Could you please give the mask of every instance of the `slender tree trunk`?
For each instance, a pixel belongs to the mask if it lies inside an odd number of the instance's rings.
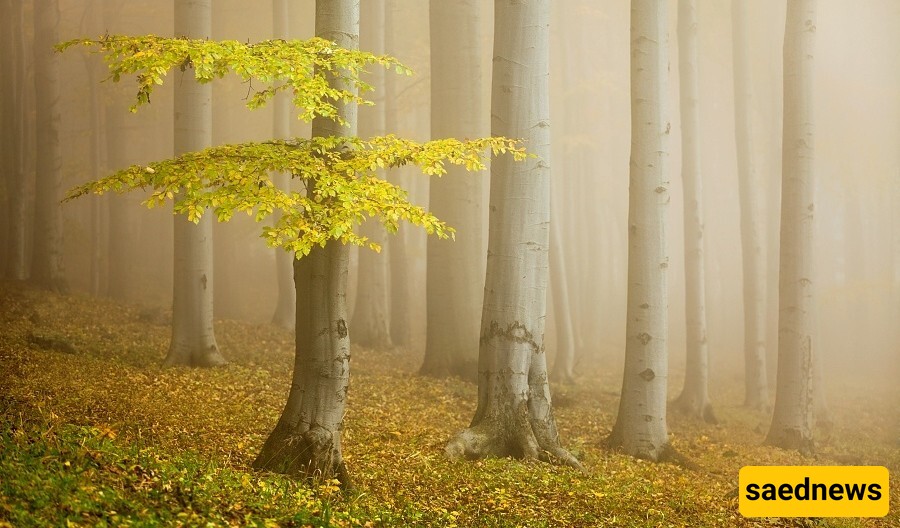
[[[295,283],[297,288],[296,351],[294,373],[288,400],[281,416],[254,463],[255,468],[312,478],[338,478],[345,487],[351,485],[341,452],[341,432],[349,381],[350,344],[347,324],[346,291],[349,260],[348,245],[330,242],[325,248],[315,247],[309,255],[294,262]],[[341,47],[357,50],[359,46],[359,0],[316,0],[316,36],[334,41]],[[319,118],[313,121],[312,136],[356,135],[357,110],[355,104],[339,104],[339,115],[351,126],[343,127],[331,121]]]
[[[212,214],[205,214],[197,225],[180,215],[174,219],[174,289],[172,342],[165,362],[166,366],[179,365],[209,367],[226,363],[218,349],[213,328],[213,309]],[[193,71],[187,70],[175,89],[175,155],[200,150],[211,145],[212,125],[211,85],[202,85],[193,80]],[[207,39],[211,33],[211,0],[175,0],[175,35]]]
[[[108,292],[108,284],[107,280],[109,267],[108,256],[108,251],[106,247],[108,218],[107,214],[108,210],[104,199],[94,198],[90,203],[91,233],[90,286],[91,294],[95,296],[105,296]],[[95,178],[99,178],[106,174],[108,166],[106,116],[105,107],[101,99],[100,90],[92,88],[90,98],[91,129],[93,133],[91,137],[91,171]],[[96,87],[99,82],[98,68],[103,66],[98,61],[86,59],[85,64],[90,87]]]
[[[351,325],[355,342],[364,346],[381,349],[392,347],[389,318],[390,308],[389,266],[390,260],[386,252],[378,253],[364,250],[359,253],[357,296]],[[361,40],[363,49],[378,54],[384,54],[384,32],[385,2],[381,0],[368,0],[361,5],[362,13]],[[362,137],[385,134],[385,107],[382,103],[371,107],[360,109],[359,127]],[[383,226],[374,219],[363,224],[360,229],[361,233],[384,248],[388,244],[387,233]],[[375,87],[376,93],[382,93],[385,82],[385,73],[383,69],[375,68],[369,73],[368,82]]]
[[[787,5],[784,50],[784,114],[779,295],[779,343],[777,383],[773,420],[767,438],[768,444],[788,449],[812,450],[813,391],[820,389],[813,386],[814,301],[813,294],[813,255],[812,250],[814,194],[814,140],[813,89],[816,18],[816,0],[794,0]]]
[[[667,344],[667,286],[666,213],[669,201],[667,174],[670,126],[667,107],[668,63],[667,0],[631,0],[631,95],[632,135],[630,163],[628,281],[625,365],[618,416],[609,440],[610,445],[638,458],[661,460],[669,454],[666,417],[668,355]]]
[[[732,11],[735,119],[740,209],[740,220],[743,273],[745,384],[745,405],[751,408],[765,410],[769,408],[769,391],[766,366],[766,260],[762,215],[763,207],[760,202],[763,197],[755,159],[751,113],[753,106],[753,86],[750,71],[747,0],[732,0]]]
[[[8,91],[3,99],[5,121],[4,126],[8,154],[6,161],[7,192],[9,207],[7,212],[8,224],[8,247],[5,274],[7,278],[14,280],[26,280],[28,276],[28,257],[26,239],[28,218],[27,177],[25,149],[27,142],[24,134],[28,128],[25,123],[26,115],[25,95],[27,79],[24,57],[24,15],[22,2],[6,0],[3,5],[6,14],[3,35],[3,46],[0,50],[4,58],[4,68],[3,73]]]
[[[486,178],[482,175],[466,175],[464,169],[452,166],[444,177],[431,179],[429,208],[437,216],[456,229],[456,241],[428,237],[427,241],[426,314],[426,345],[421,374],[439,377],[454,375],[474,380],[477,368],[477,354],[484,281],[485,257],[482,231],[483,191]],[[431,134],[433,138],[482,136],[483,80],[481,61],[480,2],[469,0],[451,2],[430,0],[431,61]]]
[[[295,288],[293,280],[293,254],[280,249],[275,249],[275,269],[278,291],[275,312],[272,319],[273,323],[283,328],[290,330],[294,329],[295,321]],[[292,116],[293,108],[290,93],[282,92],[276,96],[273,105],[274,110],[273,131],[275,137],[284,139],[290,137],[290,121]],[[286,39],[290,37],[288,0],[274,0],[273,7],[273,30],[276,38]],[[274,176],[274,182],[281,190],[290,188],[291,174],[280,173]],[[276,223],[281,213],[276,213],[274,219]]]
[[[544,330],[547,295],[550,210],[549,33],[549,0],[522,2],[518,0],[498,0],[495,4],[495,24],[492,97],[492,135],[523,138],[535,158],[517,163],[506,157],[494,159],[492,164],[487,269],[480,342],[478,406],[470,427],[457,434],[447,445],[446,452],[451,457],[509,456],[557,460],[580,468],[580,463],[561,447],[552,410],[544,343]]]
[[[555,360],[551,376],[554,381],[571,384],[574,380],[575,354],[575,343],[573,323],[570,305],[568,285],[560,225],[559,214],[551,211],[550,257],[550,291],[553,305],[557,336],[557,347]]]
[[[62,259],[62,218],[60,206],[61,167],[62,163],[59,144],[60,110],[60,93],[57,55],[52,47],[58,42],[59,8],[57,0],[37,0],[34,4],[34,53],[37,143],[35,203],[35,230],[31,277],[38,286],[63,293],[68,289],[64,275]]]
[[[678,16],[680,103],[682,130],[682,175],[684,190],[685,290],[687,352],[685,383],[681,394],[674,402],[675,408],[711,423],[717,423],[708,395],[708,377],[709,373],[706,316],[703,224],[704,220],[702,177],[700,167],[700,128],[696,0],[680,0]]]

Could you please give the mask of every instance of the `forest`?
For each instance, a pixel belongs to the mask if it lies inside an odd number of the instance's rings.
[[[900,527],[900,84],[900,3],[895,0],[493,0],[172,0],[0,0],[0,528],[21,526]]]

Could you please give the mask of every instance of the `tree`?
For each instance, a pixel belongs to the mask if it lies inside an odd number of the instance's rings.
[[[550,292],[553,305],[557,336],[556,355],[551,376],[555,381],[570,383],[574,382],[575,351],[575,338],[569,299],[567,275],[563,247],[560,224],[560,216],[554,207],[551,214],[550,253]]]
[[[779,343],[776,394],[773,418],[766,440],[769,444],[787,449],[812,450],[813,391],[822,389],[813,386],[814,301],[813,284],[814,147],[813,89],[816,19],[816,0],[798,0],[788,3],[783,53],[784,93],[781,229],[779,291]]]
[[[212,217],[207,215],[194,223],[182,217],[174,218],[174,257],[172,339],[165,366],[180,365],[207,367],[223,365],[226,361],[219,351],[213,328],[213,308]],[[212,86],[199,84],[184,74],[184,81],[175,85],[174,149],[176,155],[209,147],[212,141]],[[211,0],[175,0],[175,34],[194,38],[209,38],[211,31]]]
[[[764,410],[769,408],[769,393],[766,366],[766,259],[760,203],[761,185],[756,169],[752,124],[750,111],[753,107],[753,86],[750,71],[747,2],[740,0],[733,0],[732,8],[735,120],[740,209],[740,220],[743,274],[745,383],[745,405],[751,408]]]
[[[182,154],[176,158],[132,167],[71,190],[69,199],[88,193],[154,189],[145,202],[150,208],[174,200],[174,211],[197,223],[210,210],[223,222],[242,210],[262,222],[278,210],[278,221],[261,229],[268,244],[295,252],[299,260],[294,263],[297,307],[295,374],[283,414],[255,462],[254,467],[308,477],[336,477],[349,486],[349,478],[342,458],[340,433],[349,378],[349,335],[346,319],[347,244],[376,246],[353,230],[368,217],[377,217],[391,233],[405,220],[443,238],[454,232],[432,214],[408,202],[406,191],[377,176],[378,169],[416,165],[427,175],[443,175],[447,163],[481,171],[485,166],[486,149],[496,155],[509,151],[516,160],[526,156],[516,141],[498,137],[460,141],[451,138],[420,143],[388,135],[364,140],[353,136],[356,104],[368,102],[358,95],[360,71],[374,64],[409,71],[392,58],[356,51],[358,3],[318,0],[315,32],[321,37],[303,41],[272,40],[255,44],[201,39],[109,36],[96,40],[71,41],[60,46],[62,50],[77,44],[99,47],[106,54],[113,80],[137,74],[139,86],[135,108],[149,102],[150,95],[171,68],[193,66],[194,77],[203,85],[232,71],[245,80],[264,86],[247,98],[250,109],[264,105],[279,91],[290,90],[303,118],[313,121],[313,137],[213,147]],[[284,171],[303,181],[305,193],[276,187],[270,175]]]
[[[387,348],[392,345],[389,320],[390,306],[390,273],[388,256],[382,253],[363,252],[359,254],[357,296],[351,325],[355,341],[362,345],[374,348]],[[361,4],[362,16],[361,41],[364,47],[374,53],[384,53],[384,28],[385,6],[383,0],[370,0]],[[385,114],[384,105],[377,105],[373,107],[360,109],[360,129],[363,135],[383,134],[385,130]],[[387,234],[382,226],[376,223],[366,223],[361,226],[362,235],[383,246],[387,241]],[[383,70],[377,69],[370,73],[368,80],[376,88],[383,88],[385,81],[385,74]]]
[[[632,131],[630,165],[627,317],[625,363],[621,396],[617,418],[608,442],[630,455],[655,461],[666,458],[670,452],[667,433],[666,412],[668,355],[667,344],[667,289],[666,274],[668,263],[665,216],[669,201],[667,174],[670,124],[666,105],[668,78],[667,2],[663,0],[631,0],[631,113]]]
[[[530,1],[498,0],[495,4],[495,24],[491,124],[491,134],[524,138],[535,157],[524,164],[513,165],[508,157],[494,160],[491,169],[488,253],[478,366],[478,405],[470,426],[453,437],[445,448],[450,457],[478,458],[488,456],[512,456],[548,460],[552,458],[579,468],[581,463],[561,447],[552,408],[544,344],[544,329],[547,295],[550,210],[549,49],[549,0]]]
[[[683,390],[674,403],[675,408],[714,424],[716,420],[708,395],[708,354],[706,320],[704,253],[703,222],[703,198],[699,140],[700,130],[696,0],[679,0],[678,22],[680,93],[680,105],[682,128],[682,176],[684,188],[685,288],[685,308],[687,327],[686,351],[687,355],[685,380]]]
[[[277,283],[277,296],[276,307],[272,320],[274,324],[289,330],[294,329],[296,316],[295,311],[296,303],[293,279],[293,260],[288,252],[275,250],[275,271]],[[286,139],[290,137],[291,102],[288,94],[283,92],[275,96],[273,103],[274,118],[273,123],[273,133],[275,138]],[[273,32],[275,38],[289,39],[290,30],[288,0],[273,0]],[[290,184],[290,175],[282,173],[276,176],[275,182],[280,188],[288,189]]]
[[[4,170],[6,179],[8,242],[5,276],[9,279],[24,280],[28,278],[28,256],[26,238],[28,217],[27,182],[27,166],[25,152],[28,127],[26,120],[26,70],[24,62],[24,15],[22,2],[5,0],[2,5],[4,16],[3,44],[0,48],[0,55],[3,61],[3,128]]]
[[[427,243],[426,309],[426,340],[424,361],[420,373],[440,377],[452,375],[473,379],[476,373],[481,303],[484,289],[483,196],[484,181],[480,178],[465,178],[456,173],[461,169],[451,169],[450,177],[431,181],[429,205],[434,213],[455,227],[458,236],[455,243],[431,237]],[[430,20],[432,77],[431,88],[431,137],[468,137],[481,135],[483,75],[481,69],[480,4],[471,0],[452,2],[431,0],[429,14]]]
[[[62,262],[62,218],[59,205],[62,161],[59,144],[59,131],[61,115],[59,100],[60,96],[58,62],[52,46],[58,42],[59,8],[57,0],[37,0],[34,4],[34,54],[37,144],[35,190],[35,231],[31,278],[37,284],[45,288],[62,292],[67,291]]]

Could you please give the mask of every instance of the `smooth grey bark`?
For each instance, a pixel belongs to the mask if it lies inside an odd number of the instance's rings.
[[[666,412],[668,357],[667,340],[667,284],[666,213],[670,199],[667,176],[670,125],[667,106],[668,66],[667,0],[631,0],[631,118],[632,128],[629,195],[628,283],[625,363],[619,411],[608,444],[633,456],[656,461],[666,458],[670,453],[667,433]]]
[[[486,179],[483,175],[467,175],[462,167],[450,167],[444,177],[431,179],[429,191],[429,208],[437,216],[456,229],[456,241],[427,237],[426,313],[426,345],[421,374],[438,377],[454,375],[469,379],[475,379],[485,270],[485,256],[483,246],[483,191]],[[481,5],[475,0],[454,1],[430,0],[431,72],[431,136],[436,139],[450,137],[482,137],[483,77],[481,62]]]
[[[762,184],[757,173],[751,112],[754,104],[749,53],[748,22],[747,12],[749,4],[746,0],[732,0],[732,13],[735,122],[735,130],[740,208],[740,221],[743,275],[745,386],[745,406],[763,411],[769,409],[769,388],[766,365],[766,315],[767,311],[766,278],[766,253],[761,201],[763,197]]]
[[[382,349],[392,347],[389,318],[390,308],[389,266],[390,260],[386,252],[377,253],[373,251],[364,250],[359,253],[357,294],[351,325],[356,343],[368,347]],[[384,54],[384,30],[385,2],[381,0],[369,0],[362,3],[361,42],[362,48],[373,53]],[[360,109],[359,116],[360,133],[363,137],[385,134],[385,104],[377,104],[374,106]],[[378,222],[372,219],[361,226],[360,233],[384,248],[389,244],[386,229]],[[376,93],[383,91],[385,81],[385,73],[383,69],[375,68],[368,74],[368,83],[375,87]]]
[[[5,19],[2,38],[3,45],[0,49],[4,61],[3,74],[6,91],[3,99],[4,129],[4,148],[7,153],[4,165],[6,180],[8,207],[7,211],[8,233],[7,259],[4,271],[6,278],[14,280],[26,280],[28,276],[28,248],[26,240],[28,217],[26,144],[25,135],[28,129],[25,116],[26,109],[25,98],[27,77],[24,60],[24,16],[23,3],[16,1],[6,0],[3,4]]]
[[[681,121],[682,125],[682,165],[681,169],[684,191],[684,223],[686,343],[686,371],[684,384],[681,394],[673,403],[673,408],[711,423],[717,422],[708,394],[709,360],[708,353],[705,290],[703,185],[700,164],[700,126],[697,23],[696,0],[678,0],[678,35]]]
[[[64,292],[68,290],[63,268],[62,256],[62,236],[63,228],[60,204],[61,169],[62,163],[59,141],[59,131],[61,118],[59,77],[57,54],[52,47],[59,41],[58,32],[60,15],[58,0],[36,0],[34,4],[34,44],[33,49],[35,78],[37,151],[36,157],[34,239],[31,267],[31,279],[36,285],[53,291]]]
[[[341,432],[349,381],[350,344],[347,320],[346,291],[349,262],[348,245],[332,242],[324,248],[315,247],[309,255],[294,262],[297,306],[296,311],[296,346],[294,372],[287,403],[277,424],[253,464],[255,468],[304,477],[325,479],[335,477],[346,487],[352,485],[341,452]],[[316,0],[316,36],[328,39],[347,49],[359,49],[359,0]],[[312,136],[356,135],[357,109],[355,103],[338,104],[339,115],[350,125],[345,128],[329,120],[318,118],[313,121]]]
[[[178,365],[208,367],[226,364],[217,346],[213,325],[213,290],[212,229],[213,215],[205,213],[198,224],[194,224],[181,214],[174,218],[173,322],[171,343],[164,365],[169,366]],[[174,150],[176,156],[187,152],[198,151],[211,146],[212,128],[212,108],[211,85],[197,83],[191,71],[185,71],[175,86]],[[211,0],[175,0],[175,34],[192,38],[208,38],[211,33]]]
[[[580,468],[578,460],[561,447],[552,408],[544,344],[544,332],[547,297],[550,208],[549,35],[549,0],[523,2],[516,0],[498,0],[495,4],[495,22],[491,124],[491,135],[523,138],[534,157],[518,163],[505,156],[492,161],[487,267],[479,353],[478,406],[470,426],[453,437],[444,449],[449,457],[479,458],[489,456],[511,456],[556,461]]]
[[[290,330],[294,330],[295,320],[295,288],[293,280],[293,254],[280,249],[275,249],[275,270],[277,285],[277,298],[275,311],[271,322],[281,327]],[[275,97],[273,104],[274,117],[273,122],[273,129],[274,137],[285,139],[290,137],[290,121],[292,117],[293,107],[289,93],[281,92]],[[273,31],[275,38],[286,39],[290,38],[290,30],[288,0],[273,0]],[[274,183],[277,187],[283,189],[289,189],[291,175],[280,173],[273,176]],[[274,221],[278,221],[281,213],[275,212]]]
[[[781,224],[779,294],[779,343],[776,393],[773,420],[766,439],[767,444],[789,449],[812,450],[813,390],[821,390],[813,385],[814,358],[813,236],[814,226],[814,66],[816,22],[816,0],[794,0],[788,3],[783,53],[784,97]]]

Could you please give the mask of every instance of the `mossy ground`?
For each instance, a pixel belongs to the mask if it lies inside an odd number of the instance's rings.
[[[713,388],[720,425],[713,426],[671,415],[672,445],[697,467],[648,463],[602,449],[601,442],[612,427],[618,397],[619,369],[585,369],[577,385],[554,387],[554,398],[563,444],[581,459],[590,474],[537,462],[498,459],[475,462],[446,460],[442,448],[451,434],[466,426],[474,409],[476,386],[465,381],[416,377],[419,359],[398,350],[381,351],[353,348],[352,381],[344,434],[344,451],[356,489],[345,495],[332,482],[316,486],[252,470],[250,464],[280,412],[286,396],[293,359],[291,335],[272,326],[220,320],[215,328],[221,349],[231,365],[208,370],[160,369],[170,335],[164,315],[85,296],[55,296],[10,283],[0,283],[0,526],[188,525],[333,526],[899,526],[900,447],[897,443],[896,408],[861,397],[833,398],[835,425],[813,458],[761,445],[769,417],[740,408],[740,379]],[[743,519],[737,511],[737,472],[743,465],[867,464],[888,466],[892,473],[892,513],[884,519]],[[890,418],[871,410],[878,404],[894,413]]]

